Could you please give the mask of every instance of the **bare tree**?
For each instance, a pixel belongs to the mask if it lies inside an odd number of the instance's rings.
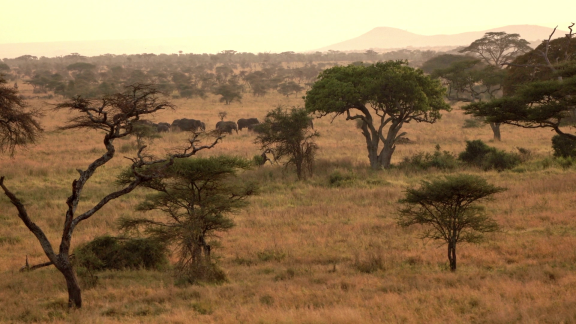
[[[28,109],[24,101],[19,97],[17,88],[8,87],[5,81],[0,74],[0,152],[8,151],[11,155],[14,153],[16,146],[20,146],[35,142],[39,134],[43,130],[37,120],[41,115],[39,111],[34,109]]]
[[[61,129],[90,129],[104,131],[103,143],[106,149],[105,153],[94,161],[84,170],[77,169],[79,177],[72,182],[72,192],[66,201],[68,207],[64,218],[62,235],[58,251],[56,251],[42,229],[34,223],[20,199],[12,192],[8,188],[4,182],[5,178],[0,176],[0,186],[8,198],[18,211],[18,216],[38,240],[49,261],[46,265],[52,264],[65,276],[69,298],[69,307],[82,307],[81,290],[70,260],[69,254],[74,230],[79,223],[90,218],[104,206],[115,199],[129,193],[137,187],[146,182],[162,177],[166,169],[172,165],[175,159],[189,157],[201,150],[214,147],[220,138],[216,138],[211,144],[199,146],[199,134],[195,134],[193,138],[189,140],[189,145],[179,153],[174,153],[163,159],[155,159],[150,156],[143,156],[144,146],[139,148],[137,157],[131,158],[134,177],[130,182],[123,184],[121,188],[106,195],[96,204],[80,214],[77,210],[84,186],[96,171],[112,159],[115,155],[114,140],[131,135],[134,131],[134,122],[138,121],[141,117],[168,108],[174,108],[171,103],[160,99],[159,92],[152,85],[138,85],[127,86],[125,93],[119,93],[96,100],[90,100],[78,97],[57,105],[56,110],[69,109],[75,116]]]

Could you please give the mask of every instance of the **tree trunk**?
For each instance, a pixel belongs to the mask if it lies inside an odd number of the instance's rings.
[[[490,123],[490,126],[493,132],[494,136],[494,141],[501,141],[500,125],[502,125],[499,123]]]
[[[74,307],[75,308],[81,308],[82,304],[81,291],[77,278],[72,266],[69,262],[65,262],[66,264],[62,267],[58,267],[58,269],[64,276],[66,281],[69,297],[68,304],[70,308]]]
[[[398,133],[402,126],[402,123],[393,122],[388,131],[387,136],[384,142],[383,141],[384,146],[380,153],[379,160],[380,165],[384,168],[389,168],[391,164],[391,159],[396,147],[395,146],[396,137]]]
[[[448,245],[448,256],[450,265],[450,269],[452,272],[456,271],[457,266],[456,259],[456,244],[451,242]]]

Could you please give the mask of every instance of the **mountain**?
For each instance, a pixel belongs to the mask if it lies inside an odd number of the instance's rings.
[[[542,40],[548,38],[553,29],[551,28],[534,25],[511,25],[482,31],[461,33],[448,35],[431,35],[431,36],[415,34],[401,29],[389,27],[378,27],[358,37],[318,49],[318,51],[338,50],[339,51],[349,51],[373,49],[387,49],[413,47],[465,46],[480,38],[487,32],[498,32],[503,31],[507,33],[515,33],[520,34],[521,38],[531,41]],[[554,38],[563,37],[568,32],[557,30],[554,35]]]

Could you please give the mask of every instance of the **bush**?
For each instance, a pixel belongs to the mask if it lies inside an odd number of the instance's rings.
[[[511,169],[520,164],[521,158],[518,154],[505,152],[489,146],[480,140],[475,140],[473,141],[467,141],[466,147],[465,151],[461,152],[458,158],[463,162],[483,168],[484,170],[495,169],[499,171],[507,169]]]
[[[436,145],[436,151],[433,153],[427,153],[421,152],[414,155],[410,157],[405,157],[403,161],[399,165],[399,167],[404,169],[427,170],[432,167],[443,170],[450,170],[454,169],[458,166],[458,162],[456,157],[450,152],[446,151],[441,151],[440,145]]]
[[[520,156],[517,154],[511,153],[507,153],[503,151],[494,149],[495,150],[487,154],[484,158],[482,162],[482,166],[484,170],[495,169],[499,171],[515,168],[514,167],[521,163]]]
[[[144,238],[134,239],[125,239],[108,236],[96,237],[93,241],[92,241],[78,247],[74,250],[76,266],[85,268],[91,271],[116,270],[127,269],[163,269],[168,263],[168,250],[166,245],[162,242],[156,240]]]
[[[333,171],[329,176],[329,183],[331,187],[340,187],[352,184],[354,182],[355,178],[353,174],[343,174],[338,170]]]
[[[552,146],[554,153],[552,154],[556,157],[576,157],[576,141],[560,135],[556,135],[552,137]]]

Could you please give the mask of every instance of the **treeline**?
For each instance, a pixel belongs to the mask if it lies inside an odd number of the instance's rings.
[[[21,80],[25,83],[32,85],[36,94],[57,95],[64,97],[82,96],[88,98],[93,98],[118,92],[126,85],[141,83],[154,83],[161,90],[172,94],[173,98],[205,97],[208,93],[227,94],[231,98],[241,98],[240,93],[250,93],[255,96],[264,96],[271,91],[277,91],[285,96],[296,95],[310,87],[322,70],[337,65],[345,65],[355,62],[372,62],[392,60],[407,60],[413,66],[419,66],[425,61],[440,54],[434,51],[408,50],[404,49],[385,53],[378,53],[372,50],[361,53],[348,53],[337,51],[306,53],[285,52],[281,53],[239,53],[230,49],[216,54],[153,54],[117,55],[110,54],[88,57],[75,53],[66,56],[49,58],[26,55],[11,59],[4,58],[0,64],[0,72],[8,80],[14,81]],[[222,100],[228,104],[230,100]]]

